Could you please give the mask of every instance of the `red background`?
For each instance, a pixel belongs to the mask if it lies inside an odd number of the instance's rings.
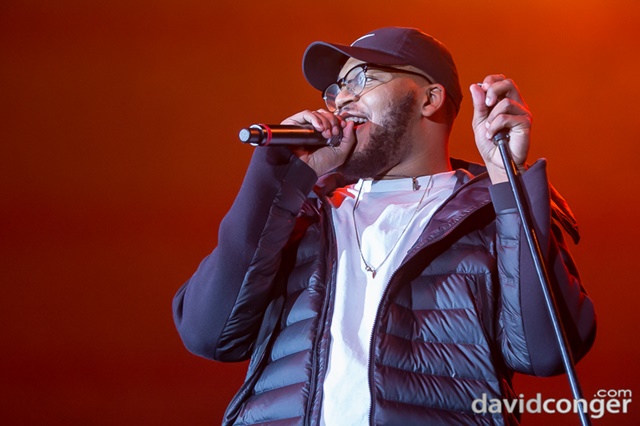
[[[416,0],[311,3],[300,0],[238,2],[189,0],[33,1],[3,0],[0,6],[0,270],[2,282],[0,369],[0,423],[10,425],[218,424],[226,404],[241,382],[246,364],[224,365],[197,358],[183,348],[172,322],[170,303],[174,293],[216,243],[218,224],[237,191],[253,148],[237,142],[238,129],[254,122],[278,122],[295,111],[322,106],[319,94],[306,84],[299,67],[304,48],[314,40],[349,42],[375,27],[390,25],[417,26],[445,41],[456,57],[464,88],[491,73],[504,73],[516,80],[535,116],[531,159],[546,156],[554,184],[569,201],[581,224],[583,241],[572,249],[599,315],[599,333],[594,349],[577,368],[587,399],[600,389],[640,391],[637,330],[639,211],[634,165],[638,157],[640,3],[635,0],[530,1]],[[527,397],[562,398],[571,396],[565,378],[516,378],[517,390]],[[471,108],[468,93],[452,141],[452,155],[477,160],[470,129]],[[526,415],[527,425],[579,424],[574,415]],[[609,414],[593,424],[638,425],[638,400],[627,414]]]

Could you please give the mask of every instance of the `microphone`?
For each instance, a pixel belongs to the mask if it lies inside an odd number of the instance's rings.
[[[334,147],[339,145],[342,139],[342,133],[329,139],[323,137],[321,133],[312,128],[292,125],[277,125],[255,124],[245,128],[241,129],[239,133],[239,138],[241,142],[250,144],[254,146],[271,146],[284,145],[307,146],[330,146]]]

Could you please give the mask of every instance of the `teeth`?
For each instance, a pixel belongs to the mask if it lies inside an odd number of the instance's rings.
[[[352,121],[358,124],[362,124],[367,122],[368,120],[364,118],[360,117],[350,116],[345,119],[345,121]]]

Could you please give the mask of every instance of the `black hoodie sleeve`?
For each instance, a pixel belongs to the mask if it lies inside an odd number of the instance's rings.
[[[507,182],[490,187],[491,194],[497,217],[498,274],[501,285],[501,298],[499,318],[500,329],[499,334],[504,359],[509,367],[521,373],[545,376],[561,373],[563,369],[562,360],[539,280],[517,211],[515,199]],[[532,213],[532,221],[548,271],[550,283],[569,342],[573,357],[576,362],[590,349],[595,336],[595,314],[593,305],[582,286],[577,269],[565,243],[560,224],[556,219],[561,216],[554,211],[562,201],[548,183],[546,171],[546,162],[542,160],[533,165],[523,176],[525,196]]]
[[[178,291],[173,300],[174,321],[181,337],[188,350],[203,357],[225,361],[236,361],[248,358],[263,316],[273,292],[273,279],[280,265],[281,251],[289,239],[297,214],[317,180],[316,173],[286,148],[279,147],[256,148],[240,190],[230,210],[220,224],[218,245],[209,256],[203,260],[195,273]]]

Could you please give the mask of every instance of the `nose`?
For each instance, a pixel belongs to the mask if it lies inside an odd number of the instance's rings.
[[[345,87],[343,87],[338,93],[335,99],[336,109],[339,110],[350,103],[357,101],[359,96],[354,94]]]

